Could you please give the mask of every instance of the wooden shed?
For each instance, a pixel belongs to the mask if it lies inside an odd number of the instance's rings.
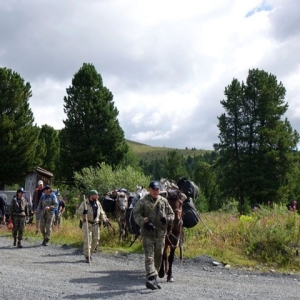
[[[25,179],[25,190],[27,191],[32,195],[34,191],[37,186],[38,181],[41,180],[43,181],[44,185],[51,184],[51,180],[53,176],[53,173],[39,167],[36,167],[38,168],[34,171],[28,172]]]

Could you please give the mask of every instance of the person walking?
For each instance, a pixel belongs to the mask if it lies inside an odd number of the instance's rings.
[[[40,211],[37,210],[39,202],[43,193],[44,184],[42,180],[39,180],[37,185],[38,185],[33,194],[32,207],[33,214],[35,214],[36,228],[36,234],[38,234],[40,226]]]
[[[17,248],[22,248],[21,241],[23,237],[25,226],[26,219],[28,216],[29,211],[28,210],[28,203],[25,197],[24,196],[24,190],[23,188],[19,188],[16,193],[12,200],[10,208],[10,219],[12,220],[13,226],[12,232],[14,240],[13,245],[19,247]],[[17,241],[18,238],[18,243]]]
[[[54,192],[52,192],[52,188],[48,185],[45,185],[43,189],[43,193],[39,202],[37,209],[40,213],[40,230],[44,238],[42,244],[43,246],[47,246],[50,240],[50,235],[51,235],[54,217],[54,210],[57,208],[58,204],[56,196]]]
[[[0,224],[5,224],[6,220],[6,216],[5,216],[7,204],[7,198],[6,194],[0,194]]]
[[[160,186],[157,181],[151,181],[148,188],[149,194],[145,196],[137,202],[133,210],[133,216],[136,223],[140,226],[141,230],[142,243],[144,251],[145,257],[146,283],[146,288],[153,290],[162,288],[157,281],[158,270],[160,269],[167,230],[167,226],[172,224],[174,219],[174,213],[166,198],[159,195]]]
[[[65,202],[63,198],[59,192],[57,194],[57,198],[59,198],[59,202],[57,212],[55,215],[55,218],[54,225],[57,225],[59,228],[62,222],[62,216],[65,210]]]
[[[79,216],[82,222],[83,246],[83,253],[85,257],[87,264],[92,260],[91,251],[94,252],[98,245],[100,240],[100,222],[103,222],[105,227],[109,225],[109,221],[98,199],[99,196],[97,190],[89,190],[89,198],[84,200],[80,205],[76,211],[77,216]]]

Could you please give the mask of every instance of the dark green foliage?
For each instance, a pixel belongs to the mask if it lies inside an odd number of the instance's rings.
[[[65,127],[60,135],[61,141],[61,155],[62,173],[66,179],[72,181],[74,172],[78,172],[85,167],[96,167],[99,163],[104,162],[112,166],[117,166],[124,158],[128,150],[128,146],[125,141],[123,131],[119,124],[117,117],[119,112],[114,106],[113,95],[103,84],[101,76],[92,64],[88,64],[84,63],[80,70],[74,75],[71,86],[67,89],[67,95],[64,99],[64,111],[67,115],[67,119],[64,121]]]
[[[182,177],[188,177],[188,175],[186,169],[184,165],[185,164],[185,160],[182,154],[180,154],[175,150],[168,152],[168,153],[163,165],[162,174],[162,176],[177,181]]]
[[[53,173],[54,173],[57,167],[59,161],[60,143],[58,133],[53,127],[46,125],[42,125],[39,137],[40,144],[44,144],[45,146],[45,150],[41,167]]]
[[[30,83],[25,83],[18,73],[6,68],[0,68],[0,155],[0,181],[4,184],[12,184],[18,182],[24,182],[24,175],[29,171],[37,167],[41,161],[39,156],[38,147],[39,128],[33,125],[34,119],[33,114],[29,106],[29,100],[32,95]]]
[[[285,91],[282,83],[278,83],[276,77],[263,71],[255,69],[249,71],[246,83],[239,83],[235,78],[225,90],[226,100],[220,101],[226,112],[219,117],[219,135],[220,143],[213,146],[219,151],[220,157],[217,163],[219,180],[223,194],[228,197],[233,197],[240,202],[240,211],[244,211],[247,205],[253,205],[257,203],[279,202],[284,200],[283,197],[289,197],[295,185],[294,178],[298,171],[298,156],[294,150],[299,140],[298,132],[292,130],[289,121],[280,119],[289,107],[284,101]]]

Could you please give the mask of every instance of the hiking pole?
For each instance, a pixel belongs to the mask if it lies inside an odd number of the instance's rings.
[[[88,223],[88,219],[87,214],[85,214],[85,218],[87,234],[88,251],[88,261],[90,265],[90,245],[89,234]],[[87,206],[86,202],[85,195],[83,195],[84,205],[84,209],[87,210]]]

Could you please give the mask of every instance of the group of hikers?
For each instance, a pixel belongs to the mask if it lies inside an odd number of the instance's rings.
[[[160,196],[160,184],[156,181],[151,181],[148,187],[149,193],[138,201],[134,209],[133,215],[136,223],[140,226],[141,230],[142,243],[145,257],[146,283],[146,288],[153,290],[162,288],[157,281],[158,271],[161,264],[163,251],[165,243],[165,238],[167,231],[167,226],[172,224],[174,217],[174,213],[166,198]],[[82,222],[83,246],[83,253],[88,264],[92,259],[92,252],[95,252],[98,246],[100,238],[100,225],[102,221],[105,226],[109,226],[109,220],[99,201],[99,193],[95,190],[90,190],[88,200],[84,200],[77,209],[76,213]]]
[[[133,213],[134,220],[140,226],[143,249],[144,249],[146,277],[146,288],[153,290],[162,288],[157,281],[158,271],[161,264],[163,251],[165,244],[165,238],[167,231],[167,226],[172,224],[174,217],[174,213],[167,199],[160,195],[160,184],[156,181],[151,181],[148,187],[148,194],[141,198],[136,204]],[[43,236],[42,246],[48,246],[53,225],[55,219],[58,225],[61,221],[61,214],[63,210],[59,211],[57,219],[55,217],[55,213],[59,205],[57,196],[49,185],[44,186],[42,181],[38,181],[38,186],[33,195],[33,203],[31,213],[29,210],[28,203],[25,197],[23,188],[18,189],[12,201],[10,209],[10,218],[13,223],[13,245],[22,248],[21,243],[25,226],[25,220],[34,214],[36,218],[36,231],[40,230]],[[90,263],[92,259],[92,253],[96,251],[100,240],[100,227],[101,221],[105,227],[110,225],[109,220],[99,201],[99,194],[95,189],[89,191],[88,198],[83,201],[77,208],[76,215],[81,219],[83,240],[83,254],[87,263]]]
[[[22,248],[22,241],[26,223],[32,223],[34,214],[36,221],[36,235],[41,231],[43,238],[42,246],[47,246],[49,242],[52,229],[54,225],[60,226],[62,220],[62,216],[65,210],[65,201],[58,191],[55,193],[49,185],[44,185],[43,180],[38,180],[38,186],[33,193],[32,202],[28,201],[28,197],[25,194],[24,188],[21,187],[17,189],[16,194],[13,198],[9,210],[8,224],[12,224],[13,245]],[[2,222],[5,223],[5,208],[2,213],[3,217]],[[2,207],[5,207],[5,201],[2,199],[4,203]]]

